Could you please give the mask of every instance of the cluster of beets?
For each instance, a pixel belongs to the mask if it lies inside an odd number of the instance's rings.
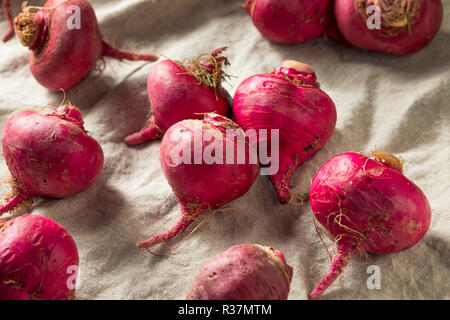
[[[290,180],[296,169],[320,149],[333,134],[337,119],[336,108],[331,98],[321,89],[311,66],[288,59],[270,73],[253,75],[242,82],[232,98],[221,85],[226,75],[222,68],[230,63],[223,53],[226,48],[220,48],[210,53],[182,62],[167,59],[154,65],[148,77],[148,92],[152,115],[143,129],[125,138],[127,144],[134,145],[161,138],[160,158],[162,170],[180,203],[181,213],[176,222],[165,231],[137,244],[141,248],[147,248],[172,239],[189,227],[202,213],[219,208],[241,197],[251,188],[264,164],[236,161],[193,164],[173,161],[183,155],[193,159],[196,151],[209,152],[221,141],[224,160],[231,144],[235,155],[242,153],[251,158],[259,159],[259,145],[271,146],[271,135],[260,135],[261,129],[279,131],[278,171],[269,176],[279,203],[298,203],[298,198],[290,189]],[[326,162],[312,180],[309,199],[314,216],[328,231],[337,246],[337,254],[328,273],[309,296],[316,300],[339,275],[354,254],[399,252],[408,249],[422,239],[430,226],[431,210],[427,199],[421,190],[404,176],[402,159],[380,150],[367,155],[351,152],[338,154]],[[400,54],[417,50],[431,40],[439,28],[442,12],[440,1],[403,0],[334,1],[335,21],[330,14],[331,1],[249,0],[245,5],[258,29],[268,38],[283,43],[303,42],[326,34],[340,37],[340,33],[353,45],[368,49]],[[51,114],[43,115],[33,111],[23,111],[13,116],[5,126],[2,140],[3,154],[11,174],[12,190],[0,208],[0,215],[29,207],[35,197],[63,198],[85,191],[95,183],[103,167],[104,157],[100,144],[87,134],[80,110],[65,102]],[[120,51],[102,40],[93,8],[86,0],[49,0],[43,8],[25,7],[14,21],[14,28],[21,42],[31,49],[30,65],[33,76],[44,86],[51,90],[70,89],[77,85],[91,72],[96,60],[104,56],[133,60],[156,60],[156,56]],[[71,275],[66,269],[79,263],[76,245],[63,227],[48,218],[32,215],[23,215],[15,218],[0,220],[0,299],[70,299],[74,297],[74,286],[69,286]],[[202,269],[187,295],[187,299],[287,299],[293,271],[280,251],[267,247],[247,244],[233,247],[215,258]],[[382,7],[383,31],[369,31],[364,27],[365,9],[370,3]],[[69,6],[75,4],[81,8],[85,23],[82,33],[62,27]],[[210,136],[198,146],[195,136]],[[254,137],[244,135],[253,128]],[[243,136],[246,143],[237,143]],[[381,36],[386,31],[392,37]]]

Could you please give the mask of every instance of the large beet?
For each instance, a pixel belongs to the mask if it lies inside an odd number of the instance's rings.
[[[135,61],[140,60],[154,61],[159,58],[153,55],[147,55],[130,52],[122,51],[105,42],[101,36],[95,12],[89,2],[85,0],[50,0],[36,12],[32,12],[33,8],[25,7],[22,12],[15,18],[14,27],[19,39],[23,45],[30,48],[30,66],[32,74],[39,83],[50,90],[71,89],[83,81],[95,67],[97,60],[104,56]],[[79,21],[72,15],[79,14]]]
[[[269,175],[279,200],[283,203],[288,202],[292,196],[289,187],[290,180],[295,170],[323,146],[331,136],[334,130],[336,122],[336,111],[334,103],[328,95],[321,90],[315,74],[310,66],[293,61],[284,61],[281,67],[268,74],[260,74],[252,76],[241,83],[237,89],[234,98],[233,111],[236,122],[245,130],[255,129],[259,143],[279,144],[279,163],[271,164],[278,167],[278,172]],[[279,141],[271,141],[271,135],[267,134],[267,139],[260,134],[261,129],[272,130],[279,130]]]

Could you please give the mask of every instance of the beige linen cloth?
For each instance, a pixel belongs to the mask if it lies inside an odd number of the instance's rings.
[[[322,89],[329,94],[336,104],[338,116],[336,131],[326,146],[298,169],[291,182],[295,192],[307,192],[314,175],[323,163],[333,155],[346,151],[369,151],[375,147],[405,157],[404,174],[421,188],[429,199],[432,209],[431,227],[423,240],[409,250],[396,254],[371,256],[371,262],[356,255],[342,274],[324,295],[322,299],[450,299],[450,146],[450,0],[444,0],[445,16],[441,31],[428,47],[412,55],[401,57],[341,48],[331,40],[320,39],[295,46],[277,45],[263,38],[253,26],[239,0],[92,0],[105,39],[128,45],[129,49],[162,55],[179,60],[209,52],[221,46],[228,46],[227,54],[231,63],[226,72],[234,76],[225,87],[232,95],[243,80],[254,74],[269,72],[285,59],[295,59],[309,64],[315,69]],[[67,93],[67,98],[83,111],[86,129],[102,145],[105,155],[104,170],[95,185],[84,193],[61,200],[42,199],[32,209],[32,213],[46,216],[60,222],[72,235],[79,249],[80,265],[77,299],[184,299],[192,280],[205,263],[221,252],[236,244],[254,243],[273,247],[282,251],[294,271],[289,299],[305,299],[329,268],[330,259],[315,230],[309,204],[299,206],[279,204],[268,178],[261,175],[247,194],[229,206],[228,211],[215,213],[170,256],[158,257],[136,247],[135,243],[167,228],[179,215],[179,205],[160,169],[159,154],[160,140],[131,148],[122,141],[125,136],[141,128],[150,111],[146,88],[147,76],[154,63],[118,61],[106,58],[106,68],[102,74],[94,72],[78,87]],[[28,53],[16,37],[5,44],[0,44],[0,101],[1,131],[11,113],[27,109],[37,110],[50,104],[60,105],[63,94],[51,92],[40,86],[31,75],[28,65]],[[381,275],[380,289],[368,289],[369,265],[378,265]],[[167,245],[160,245],[153,250],[162,255],[189,233],[191,229]],[[5,162],[0,161],[0,178],[7,178],[9,174]],[[0,22],[0,33],[6,32],[7,25],[3,18]],[[14,15],[19,11],[20,1],[13,0]],[[6,194],[9,186],[2,184],[1,191]],[[34,5],[42,5],[43,1],[29,1]],[[325,240],[330,249],[333,243]]]

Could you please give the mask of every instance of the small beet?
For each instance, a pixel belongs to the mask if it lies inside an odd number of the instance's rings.
[[[217,256],[204,267],[196,277],[187,295],[187,300],[285,300],[288,298],[293,272],[293,268],[287,264],[285,258],[281,252],[270,247],[264,247],[259,245],[247,244],[243,244],[234,246]]]
[[[259,166],[256,153],[246,142],[244,133],[237,124],[225,117],[212,113],[204,114],[204,120],[184,120],[172,126],[166,133],[163,138],[160,149],[160,157],[162,170],[179,201],[181,206],[181,214],[172,226],[164,232],[153,236],[149,239],[138,243],[138,247],[147,248],[172,239],[188,227],[203,213],[209,210],[218,208],[239,198],[247,192],[253,184],[259,174]],[[247,160],[240,164],[237,159],[237,154],[244,154]],[[233,151],[233,158],[228,162],[228,155]],[[209,153],[211,160],[204,156]],[[242,143],[237,142],[239,138]]]

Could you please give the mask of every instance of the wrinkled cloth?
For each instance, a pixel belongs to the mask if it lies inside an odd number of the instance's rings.
[[[445,16],[441,30],[431,44],[417,53],[402,57],[342,48],[331,40],[319,39],[304,44],[285,46],[272,43],[261,36],[242,7],[243,0],[90,0],[96,11],[102,33],[107,40],[135,51],[159,54],[178,60],[209,52],[221,46],[229,46],[226,52],[231,64],[225,71],[232,76],[223,86],[233,95],[239,83],[253,74],[270,72],[286,58],[306,62],[314,68],[322,88],[335,101],[338,117],[336,131],[324,147],[296,171],[291,182],[294,192],[308,192],[312,177],[326,160],[339,152],[384,150],[405,158],[404,174],[421,188],[430,201],[432,212],[431,226],[423,240],[407,251],[388,255],[355,256],[335,283],[327,290],[321,299],[450,299],[450,253],[449,171],[450,149],[450,0],[444,0]],[[136,243],[166,229],[178,217],[180,207],[160,168],[159,156],[160,140],[131,148],[122,141],[125,136],[142,128],[150,112],[146,88],[147,76],[154,63],[121,61],[105,58],[106,68],[101,72],[102,63],[80,86],[67,92],[65,97],[83,111],[86,129],[101,145],[105,154],[104,170],[95,185],[86,192],[64,199],[39,199],[30,210],[34,214],[44,215],[61,223],[73,237],[79,249],[80,265],[77,299],[184,299],[191,283],[202,267],[216,255],[236,244],[253,243],[273,247],[282,251],[294,271],[289,299],[305,299],[330,267],[330,258],[316,230],[310,205],[279,205],[268,177],[260,175],[249,192],[222,211],[201,215],[201,227],[194,232],[169,256],[156,256],[136,247]],[[24,110],[50,112],[63,101],[63,93],[49,91],[39,85],[31,75],[28,65],[28,52],[15,37],[7,43],[0,43],[0,100],[1,130],[12,113]],[[156,253],[165,254],[194,229],[190,229],[174,240],[151,249]],[[372,272],[380,270],[380,289],[370,289]],[[3,160],[0,164],[0,178],[7,178],[10,174]],[[332,256],[334,244],[319,232]],[[1,19],[0,34],[7,31],[7,22]],[[14,16],[18,12],[21,1],[13,1]],[[7,193],[9,186],[3,183],[1,191]],[[33,5],[42,5],[43,1],[28,1]]]

